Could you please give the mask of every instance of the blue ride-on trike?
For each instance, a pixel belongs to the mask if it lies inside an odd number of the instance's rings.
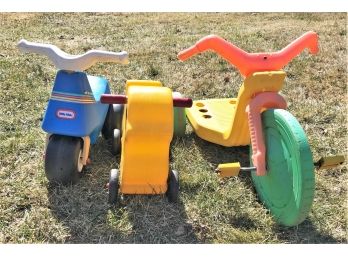
[[[113,138],[113,132],[115,127],[121,122],[115,114],[118,110],[119,106],[107,105],[101,103],[100,98],[102,94],[110,94],[109,82],[104,78],[100,77],[87,75],[84,71],[93,65],[98,62],[112,62],[128,64],[128,56],[127,52],[121,52],[117,53],[98,50],[91,50],[82,55],[70,55],[64,52],[54,45],[29,42],[25,40],[21,40],[18,44],[19,49],[24,52],[30,52],[45,55],[53,62],[59,71],[57,72],[53,88],[43,120],[42,127],[47,134],[45,154],[45,173],[50,183],[57,184],[69,184],[77,182],[83,167],[88,164],[90,145],[95,143],[101,131],[106,139]]]

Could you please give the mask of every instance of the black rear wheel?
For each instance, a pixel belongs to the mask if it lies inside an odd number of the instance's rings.
[[[108,199],[109,204],[113,204],[113,205],[117,204],[118,193],[119,187],[119,170],[115,169],[112,169],[110,172],[109,183],[108,188],[109,192]]]
[[[73,184],[77,182],[80,176],[80,174],[83,168],[82,159],[82,140],[81,138],[66,136],[56,135],[52,135],[49,140],[46,151],[45,158],[45,170],[46,176],[51,184],[61,184],[65,185],[69,184]]]
[[[112,141],[112,146],[111,150],[114,155],[118,154],[119,152],[120,154],[121,148],[121,131],[118,129],[114,129]]]
[[[113,137],[114,129],[119,129],[121,132],[122,128],[122,121],[124,106],[123,104],[110,104],[108,110],[107,114],[102,130],[102,134],[105,139],[112,139]]]

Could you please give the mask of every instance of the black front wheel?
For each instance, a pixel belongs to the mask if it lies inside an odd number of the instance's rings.
[[[166,193],[169,202],[175,203],[178,201],[179,193],[179,175],[177,171],[175,170],[170,170],[168,178],[168,188]]]
[[[51,184],[61,184],[65,185],[69,184],[73,184],[77,182],[80,176],[80,174],[83,168],[82,159],[82,140],[81,138],[66,136],[56,135],[52,135],[49,140],[46,151],[45,158],[45,170],[46,176]]]

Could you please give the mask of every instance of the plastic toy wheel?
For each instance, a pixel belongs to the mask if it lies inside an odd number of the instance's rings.
[[[170,170],[168,180],[168,188],[166,194],[168,198],[168,201],[171,202],[175,203],[178,201],[179,189],[179,176],[177,171],[175,170]]]
[[[174,136],[180,137],[185,135],[186,127],[186,119],[185,108],[174,107]],[[182,97],[182,95],[178,92],[173,92],[173,96],[178,97]]]
[[[119,186],[119,170],[115,169],[112,169],[110,172],[109,182],[108,189],[109,190],[108,199],[109,204],[116,204],[117,202]]]
[[[56,135],[52,135],[49,140],[46,151],[45,156],[45,170],[46,176],[51,184],[62,184],[64,185],[77,183],[78,179],[83,168],[81,153],[82,155],[82,141],[80,138],[65,136]]]
[[[256,172],[252,172],[252,178],[257,192],[261,200],[270,211],[277,221],[279,223],[286,226],[295,226],[301,223],[307,217],[312,205],[314,194],[315,181],[314,180],[314,168],[312,155],[305,133],[295,117],[285,110],[275,109],[266,110],[262,115],[263,131],[265,140],[267,173],[265,176],[257,176]]]
[[[121,133],[119,129],[114,129],[112,143],[112,149],[111,149],[113,154],[115,155],[119,153],[120,153],[121,147]]]
[[[102,134],[106,140],[107,139],[113,138],[114,129],[118,128],[121,132],[122,128],[122,119],[123,115],[124,105],[120,104],[110,104],[108,110],[107,114],[102,130]]]

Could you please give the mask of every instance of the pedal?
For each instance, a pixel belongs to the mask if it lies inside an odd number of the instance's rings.
[[[235,162],[237,163],[231,163],[219,164],[215,172],[217,172],[219,177],[222,178],[234,176],[238,176],[239,172],[241,167],[239,162]]]
[[[318,171],[320,169],[328,169],[333,168],[344,163],[345,160],[343,155],[338,155],[336,156],[332,156],[322,157],[316,162],[313,164],[317,167]]]

